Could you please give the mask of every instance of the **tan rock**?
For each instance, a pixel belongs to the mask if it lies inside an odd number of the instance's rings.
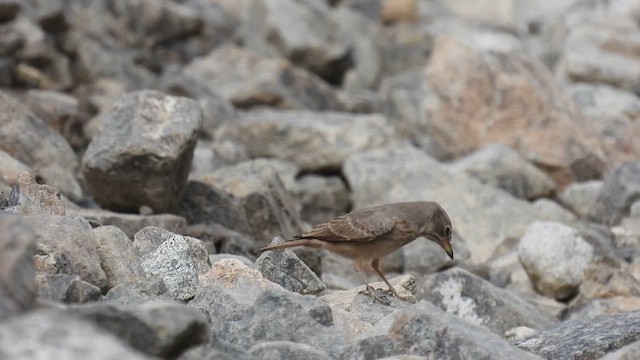
[[[555,82],[552,76],[541,63],[517,50],[484,49],[474,43],[452,36],[443,36],[436,41],[430,63],[425,70],[426,80],[436,97],[428,101],[425,117],[428,121],[427,128],[446,157],[457,157],[487,144],[496,143],[506,144],[519,151],[522,156],[545,170],[561,184],[597,177],[603,172],[605,156],[604,146],[596,133],[581,116],[569,97]]]

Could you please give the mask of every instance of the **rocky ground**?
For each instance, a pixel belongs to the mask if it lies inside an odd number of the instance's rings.
[[[636,0],[352,0],[334,1],[290,0],[0,0],[0,319],[0,359],[479,359],[640,359],[640,3]],[[384,270],[405,301],[376,290],[387,302],[373,302],[347,260],[314,250],[267,252],[256,258],[255,249],[355,208],[408,200],[432,200],[441,203],[453,221],[455,261],[434,244],[421,238],[383,260]]]

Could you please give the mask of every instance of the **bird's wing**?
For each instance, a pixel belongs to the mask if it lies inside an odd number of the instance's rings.
[[[384,234],[391,232],[396,226],[405,227],[404,221],[396,217],[390,217],[375,211],[365,211],[363,212],[356,212],[341,216],[330,221],[316,226],[308,232],[302,234],[297,238],[313,238],[328,241],[370,241]]]

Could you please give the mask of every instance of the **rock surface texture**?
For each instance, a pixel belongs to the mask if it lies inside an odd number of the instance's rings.
[[[317,360],[640,359],[640,2],[636,0],[452,0],[136,0],[48,1],[0,0],[0,360],[213,360]],[[352,260],[313,246],[256,252],[267,245],[290,241],[313,228],[347,234],[343,237],[368,242],[376,230],[425,234],[355,272]],[[403,219],[384,216],[334,218],[375,205],[417,201],[437,201],[451,221],[451,230],[435,231],[421,221],[420,210]],[[440,245],[442,233],[450,240],[453,259]],[[374,267],[384,274],[398,295],[391,292]]]

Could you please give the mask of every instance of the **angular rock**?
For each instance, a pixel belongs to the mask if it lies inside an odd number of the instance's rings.
[[[176,206],[186,182],[196,142],[197,133],[202,123],[202,114],[198,104],[189,99],[169,96],[155,91],[141,91],[127,94],[114,103],[110,110],[103,114],[102,126],[99,134],[93,138],[83,157],[83,171],[88,188],[96,201],[108,208],[124,210],[138,209],[142,205],[150,206],[156,212],[163,212]]]
[[[111,333],[133,347],[149,355],[170,359],[174,359],[187,349],[193,346],[208,342],[207,320],[203,314],[196,310],[181,303],[164,301],[157,301],[141,304],[122,305],[106,303],[69,307],[69,313],[91,322],[97,326]]]
[[[207,252],[202,243],[196,239],[172,233],[166,230],[153,227],[148,227],[135,234],[133,244],[140,254],[144,271],[149,276],[160,276],[168,288],[178,300],[186,300],[193,297],[198,286],[198,274],[207,272],[210,265]]]
[[[533,202],[533,206],[538,212],[538,220],[542,221],[546,221],[557,222],[566,224],[571,225],[575,224],[577,218],[575,214],[570,211],[566,209],[556,202],[547,198],[539,198]]]
[[[37,252],[33,259],[37,271],[53,274],[60,274],[77,275],[84,281],[96,286],[102,290],[107,289],[107,277],[101,266],[97,244],[90,224],[82,218],[75,218],[53,215],[40,215],[36,216],[29,216],[28,219],[36,234]]]
[[[632,360],[640,357],[640,341],[635,341],[637,342],[632,343],[621,348],[613,352],[609,353],[605,356],[600,359],[605,360]]]
[[[451,243],[453,248],[455,260],[450,259],[438,244],[425,238],[420,238],[402,247],[404,255],[404,266],[402,270],[417,275],[423,275],[435,272],[450,266],[456,263],[461,263],[469,259],[471,255],[469,247],[466,240],[454,233]]]
[[[19,174],[24,173],[33,173],[33,171],[26,165],[13,157],[4,151],[0,150],[0,191],[4,192],[6,197],[8,197],[12,187],[17,181]]]
[[[229,213],[224,208],[213,211],[220,212],[223,217],[235,217],[229,220],[216,218],[203,219],[204,216],[195,216],[186,215],[191,224],[200,218],[206,223],[217,222],[234,230],[244,232],[253,236],[259,244],[266,244],[275,235],[279,235],[285,238],[289,238],[301,232],[301,221],[297,211],[295,202],[291,195],[285,188],[274,166],[270,161],[263,159],[258,159],[231,167],[224,168],[193,180],[213,188],[209,192],[223,194],[218,196],[240,205],[239,214]],[[247,224],[233,224],[238,221],[243,222],[242,214],[246,216]],[[191,209],[192,212],[200,211],[204,212],[206,209]],[[212,206],[203,201],[203,206]],[[231,210],[236,211],[237,207],[233,206]]]
[[[64,138],[53,130],[46,126],[43,122],[15,100],[3,92],[0,92],[0,145],[0,149],[27,165],[34,170],[36,176],[40,176],[45,183],[58,189],[65,195],[73,200],[80,200],[82,196],[82,191],[75,175],[78,165],[78,160],[74,152]]]
[[[270,360],[295,359],[324,360],[330,360],[331,358],[327,353],[308,345],[286,341],[275,341],[271,342],[266,342],[255,345],[248,350],[248,354],[258,359]]]
[[[333,90],[330,86],[314,75],[294,66],[284,59],[268,58],[263,58],[256,54],[241,48],[229,45],[223,45],[205,56],[197,58],[187,65],[184,71],[186,75],[203,83],[213,92],[221,96],[239,108],[249,108],[257,106],[269,106],[287,109],[339,110],[343,108]]]
[[[583,82],[604,83],[636,92],[640,86],[640,57],[634,51],[640,44],[640,32],[631,19],[625,21],[617,17],[614,21],[597,21],[586,22],[580,26],[575,26],[571,28],[566,40],[561,60],[563,72],[574,82]]]
[[[349,49],[343,38],[338,36],[338,23],[332,19],[330,7],[326,3],[298,2],[291,0],[261,0],[252,2],[247,13],[247,18],[243,23],[241,31],[245,46],[249,49],[267,56],[280,56],[287,59],[297,66],[304,68],[333,83],[339,83],[344,72],[350,66]]]
[[[603,181],[597,180],[590,181],[573,183],[567,186],[559,195],[560,202],[582,218],[586,218],[591,208],[595,205],[597,197],[603,186]]]
[[[101,291],[98,287],[81,280],[79,276],[75,275],[61,274],[38,274],[36,277],[36,282],[38,285],[38,292],[39,298],[49,301],[69,304],[74,303],[82,304],[90,302],[98,301],[102,299]]]
[[[64,137],[71,146],[76,149],[86,145],[87,141],[82,133],[82,125],[79,112],[79,99],[61,92],[37,90],[29,90],[25,95],[25,102],[32,112],[45,123]]]
[[[6,211],[16,214],[31,215],[43,214],[54,215],[65,215],[65,205],[60,196],[59,190],[51,186],[38,184],[30,173],[19,173],[18,178],[9,195],[8,204],[11,208]]]
[[[331,356],[335,356],[340,346],[344,345],[344,340],[334,327],[331,310],[322,300],[309,296],[303,296],[286,291],[280,286],[265,279],[260,272],[245,265],[239,259],[221,259],[213,265],[209,273],[201,276],[201,285],[195,297],[189,304],[197,307],[209,315],[214,336],[242,348],[249,348],[257,344],[270,341],[288,341],[305,344],[327,352]]]
[[[103,299],[111,303],[121,304],[125,305],[129,304],[146,303],[153,301],[160,300],[173,301],[174,299],[173,293],[169,292],[163,280],[158,277],[151,277],[137,282],[118,285],[108,291]]]
[[[351,349],[347,349],[347,353],[351,352],[351,356],[346,358],[360,358],[353,348],[369,343],[363,350],[377,344],[379,348],[375,353],[376,358],[401,354],[414,355],[430,358],[473,359],[539,359],[538,357],[521,350],[511,345],[505,340],[481,327],[473,325],[453,315],[447,314],[428,302],[421,302],[406,307],[380,321],[376,326],[360,337],[357,341],[350,344]]]
[[[520,50],[488,48],[481,42],[473,42],[473,37],[459,38],[452,36],[443,36],[436,41],[430,61],[425,70],[425,78],[432,91],[431,98],[425,101],[425,118],[427,131],[434,135],[433,140],[448,158],[455,157],[485,145],[500,142],[513,147],[526,159],[541,167],[561,185],[577,180],[587,180],[599,177],[605,169],[605,156],[604,147],[598,135],[581,116],[571,101],[543,65]]]
[[[578,83],[569,87],[570,95],[585,117],[602,137],[604,142],[608,144],[613,151],[611,155],[617,160],[624,159],[632,160],[640,155],[640,145],[635,141],[640,135],[640,123],[636,120],[640,119],[640,98],[635,94],[603,84]]]
[[[337,37],[349,45],[349,52],[348,57],[344,58],[345,62],[338,65],[347,65],[346,71],[342,77],[338,78],[343,89],[347,90],[351,101],[345,102],[341,95],[341,99],[350,112],[381,112],[377,93],[371,93],[362,97],[364,93],[358,90],[374,89],[378,87],[385,66],[380,49],[380,45],[375,36],[379,33],[380,29],[377,24],[371,21],[365,16],[344,6],[341,6],[332,10],[332,21],[337,24]],[[354,94],[356,99],[365,100],[364,104],[359,101],[353,104]],[[352,107],[359,102],[363,106]],[[330,77],[329,82],[335,83]],[[343,75],[338,71],[336,75]]]
[[[536,221],[530,225],[521,240],[518,249],[518,257],[537,290],[543,294],[558,299],[567,299],[576,293],[580,285],[584,280],[584,272],[593,259],[593,247],[583,239],[575,229],[559,223]]]
[[[247,113],[240,121],[223,125],[216,134],[217,138],[232,139],[244,145],[252,158],[263,157],[272,157],[293,162],[302,170],[312,171],[325,170],[336,170],[340,168],[346,157],[356,152],[398,144],[402,141],[382,115],[356,115],[344,113],[317,113],[306,111],[257,111]]]
[[[602,315],[607,315],[619,313],[640,311],[640,297],[620,296],[603,299],[595,299],[591,301],[567,310],[562,315],[565,320],[582,319]]]
[[[521,157],[518,152],[503,144],[497,144],[484,147],[463,158],[457,160],[453,165],[453,169],[464,171],[477,178],[482,182],[501,188],[516,197],[529,200],[552,195],[556,189],[555,183],[543,172]]]
[[[244,146],[234,141],[227,140],[217,141],[211,141],[199,140],[194,151],[194,157],[189,177],[194,178],[219,169],[226,166],[232,166],[245,161],[249,161],[250,159]]]
[[[565,321],[556,326],[541,331],[516,343],[517,346],[545,359],[597,359],[626,345],[640,340],[640,311],[620,314],[605,315],[588,318]]]
[[[384,150],[375,150],[353,155],[346,160],[343,170],[351,189],[355,209],[385,203],[404,201],[426,200],[435,201],[442,205],[452,220],[454,230],[465,239],[469,247],[472,262],[479,263],[489,259],[497,246],[507,238],[519,238],[524,232],[527,225],[536,218],[536,210],[528,203],[514,198],[504,192],[484,184],[464,173],[450,171],[447,167],[415,148],[406,147]]]
[[[134,235],[139,231],[144,228],[151,226],[162,228],[175,233],[184,233],[187,227],[186,218],[172,214],[158,214],[144,215],[121,213],[114,212],[106,210],[78,208],[68,208],[65,213],[69,216],[77,216],[107,226],[111,225],[119,228],[129,239],[133,239]]]
[[[588,218],[593,221],[608,225],[615,225],[619,223],[623,217],[628,215],[631,207],[634,202],[640,198],[640,161],[634,161],[621,164],[605,175],[604,183],[594,205],[590,208]]]
[[[101,262],[101,266],[107,276],[107,287],[110,289],[120,284],[132,283],[145,278],[146,276],[142,266],[139,253],[127,236],[118,228],[114,226],[103,226],[92,229],[95,237]]]
[[[556,324],[557,320],[512,292],[495,286],[488,282],[462,269],[455,268],[428,276],[424,282],[418,288],[416,296],[419,300],[425,299],[448,313],[453,314],[472,324],[482,326],[487,328],[499,336],[504,337],[507,330],[520,326],[526,326],[535,330],[543,329]]]
[[[206,174],[192,178],[187,184],[181,202],[181,209],[180,214],[186,218],[189,225],[198,224],[218,224],[232,230],[249,234],[252,230],[248,220],[246,211],[241,201],[223,189],[219,188],[215,183],[208,181]],[[225,168],[218,170],[222,175]]]
[[[29,223],[20,217],[3,215],[0,211],[0,321],[30,309],[34,304],[36,296],[35,270],[32,259],[36,252],[35,235]]]
[[[4,322],[0,324],[0,358],[18,360],[40,359],[45,360],[63,359],[76,360],[84,359],[89,360],[112,360],[116,359],[147,360],[153,359],[123,343],[113,335],[93,324],[70,316],[67,312],[47,310],[41,310]]]
[[[361,285],[344,291],[338,291],[322,296],[321,299],[328,303],[333,309],[348,310],[353,305],[360,293],[366,292],[365,285]],[[413,275],[408,274],[393,278],[389,278],[389,281],[394,287],[400,296],[408,302],[415,302],[415,298],[413,295],[416,291],[416,279]],[[388,288],[384,282],[379,281],[377,282],[371,282],[370,285],[377,290],[387,290]],[[389,296],[383,293],[379,295]],[[362,302],[359,298],[358,302]]]
[[[204,244],[207,251],[210,254],[220,253],[225,254],[232,254],[246,257],[250,259],[255,259],[254,251],[256,247],[255,241],[246,235],[226,228],[217,224],[196,224],[188,227],[186,231],[187,235],[200,239]]]
[[[266,278],[280,285],[287,290],[299,293],[303,295],[310,294],[317,294],[325,290],[326,286],[322,282],[318,276],[288,248],[284,250],[266,251],[256,260],[256,267]],[[273,244],[281,243],[285,241],[277,237],[270,243]]]
[[[344,182],[340,177],[334,176],[322,176],[310,174],[301,176],[296,182],[296,188],[295,192],[301,207],[300,214],[301,219],[311,224],[319,224],[346,213],[349,211],[350,205],[349,192]]]

